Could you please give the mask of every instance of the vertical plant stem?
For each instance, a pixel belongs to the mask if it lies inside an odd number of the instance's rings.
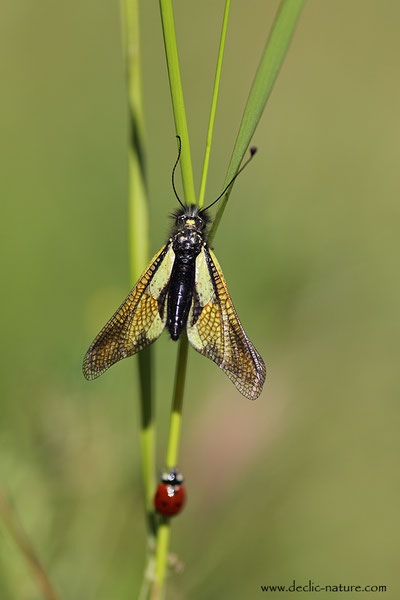
[[[182,335],[179,345],[171,412],[168,441],[166,457],[165,461],[167,469],[173,468],[177,465],[181,429],[184,388],[187,364],[188,346],[188,341],[186,335]],[[152,600],[157,600],[162,592],[165,578],[168,559],[168,551],[170,535],[170,520],[164,516],[160,522],[157,533],[155,582],[153,590]]]
[[[209,122],[203,166],[198,203],[200,209],[204,203],[205,192],[211,148],[212,139],[219,88],[221,75],[223,56],[225,44],[230,4],[230,0],[226,0],[221,35],[216,69],[213,93],[210,112]]]
[[[181,137],[182,145],[182,149],[180,162],[185,202],[189,204],[195,203],[195,197],[189,139],[183,95],[180,72],[172,4],[171,0],[160,0],[160,8],[168,73],[176,132]]]
[[[184,103],[172,6],[171,0],[160,0],[160,10],[164,39],[166,57],[176,132],[181,138],[182,143],[181,162],[181,170],[185,204],[195,204],[195,197],[188,131]],[[168,468],[176,466],[180,435],[185,375],[186,371],[188,342],[184,335],[179,342],[175,381],[166,458],[165,462]],[[158,600],[162,598],[167,566],[170,535],[170,523],[168,518],[161,518],[157,532],[155,559],[155,575],[151,593],[152,600]]]
[[[145,503],[149,536],[149,545],[152,545],[156,532],[156,523],[153,502],[154,491],[156,486],[155,475],[155,440],[154,417],[152,377],[153,354],[151,349],[147,348],[141,354],[138,359],[140,390],[141,422],[141,429],[140,436],[142,469],[145,498]]]
[[[187,364],[188,346],[188,340],[186,335],[183,333],[179,344],[174,387],[171,416],[170,419],[169,433],[166,457],[166,465],[167,469],[175,467],[178,461],[178,454],[181,428],[183,399]]]
[[[139,0],[122,0],[122,13],[126,67],[130,134],[128,152],[129,190],[129,232],[131,279],[133,285],[139,278],[149,259],[149,218],[144,153],[144,116],[142,92],[140,42]],[[152,349],[148,348],[138,355],[141,416],[141,454],[146,510],[150,536],[154,537],[155,533],[154,514],[152,501],[155,485],[155,450],[154,413],[152,387]]]
[[[151,600],[158,600],[164,596],[163,591],[165,579],[168,560],[168,553],[170,537],[170,522],[168,518],[162,517],[159,524],[157,532],[157,540],[155,562],[156,560],[155,573],[155,580],[153,583],[151,591]]]
[[[9,501],[5,492],[0,488],[0,513],[8,530],[19,550],[30,566],[37,583],[42,592],[43,596],[47,600],[60,600],[60,597],[53,587],[45,570],[41,563],[31,542],[21,525]]]

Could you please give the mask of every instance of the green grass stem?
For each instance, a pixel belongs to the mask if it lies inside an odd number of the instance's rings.
[[[186,372],[188,351],[188,340],[186,335],[182,334],[179,344],[174,387],[168,441],[166,457],[166,465],[167,469],[175,467],[178,461],[178,455],[182,417],[182,410]]]
[[[224,50],[225,45],[228,21],[230,6],[230,0],[226,0],[219,49],[213,91],[207,136],[205,153],[203,165],[198,204],[200,208],[203,206],[205,194],[206,185],[211,149],[212,140],[215,117],[220,83]]]
[[[129,112],[129,145],[128,149],[129,203],[129,249],[132,285],[136,282],[145,268],[149,258],[149,218],[144,153],[144,116],[142,91],[139,6],[139,0],[123,0],[121,10],[123,26]],[[149,348],[138,354],[141,424],[141,432],[140,436],[142,468],[145,498],[145,503],[150,535],[155,536],[153,500],[155,485],[155,440],[152,380],[152,349]]]
[[[171,0],[160,0],[160,10],[171,95],[176,132],[181,137],[182,147],[180,163],[185,204],[195,203],[195,197],[189,139],[183,95],[173,13]],[[188,348],[187,337],[183,336],[179,342],[175,381],[165,463],[167,468],[175,467],[177,461],[181,427],[185,376],[186,372]],[[152,586],[151,596],[152,600],[157,600],[163,596],[163,591],[168,558],[168,551],[170,535],[170,524],[169,519],[162,519],[157,530],[155,561],[155,579]]]
[[[169,519],[163,517],[158,527],[157,538],[156,557],[155,578],[151,590],[151,600],[159,600],[164,597],[164,585],[168,560],[168,553],[170,537],[170,524]]]
[[[195,203],[195,196],[188,130],[187,125],[180,71],[172,4],[171,0],[160,0],[160,8],[169,81],[176,132],[181,137],[182,145],[182,149],[180,163],[185,202],[188,204]]]
[[[246,105],[223,187],[231,180],[238,170],[248,147],[272,89],[276,78],[283,61],[294,31],[304,0],[282,0],[259,65]],[[214,237],[233,187],[231,185],[221,201],[209,235],[210,243]]]

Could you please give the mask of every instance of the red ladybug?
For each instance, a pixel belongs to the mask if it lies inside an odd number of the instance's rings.
[[[171,469],[161,475],[161,483],[158,485],[154,499],[154,504],[157,511],[161,514],[169,517],[178,514],[183,508],[186,498],[186,490],[183,484],[184,479],[177,469]]]

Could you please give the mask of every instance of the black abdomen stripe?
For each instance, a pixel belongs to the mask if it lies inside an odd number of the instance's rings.
[[[166,325],[173,340],[177,340],[183,329],[185,329],[192,300],[192,296],[194,287],[195,263],[195,256],[186,254],[180,256],[176,256],[171,276],[168,294],[167,307],[167,321]]]

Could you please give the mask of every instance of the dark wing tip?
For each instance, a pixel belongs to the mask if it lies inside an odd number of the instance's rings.
[[[250,396],[247,396],[252,400],[256,400],[260,395],[262,391],[266,378],[266,367],[264,362],[262,358],[258,352],[254,349],[256,353],[255,368],[256,366],[256,375],[254,383],[252,392]]]
[[[105,370],[104,368],[100,369],[96,369],[92,355],[90,349],[86,354],[83,361],[82,367],[82,371],[85,379],[89,381],[98,378]]]

